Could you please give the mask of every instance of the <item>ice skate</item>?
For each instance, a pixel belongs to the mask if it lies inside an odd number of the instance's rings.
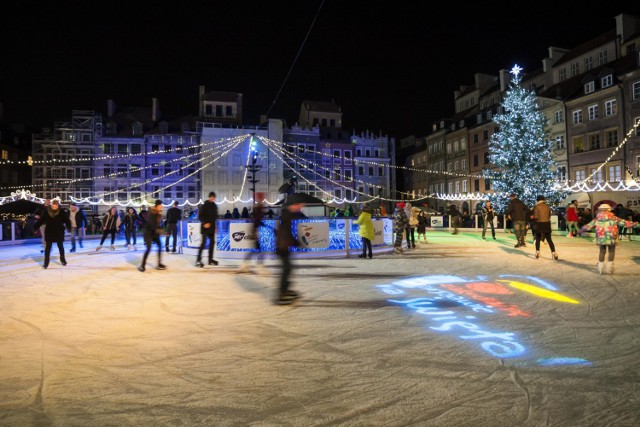
[[[604,262],[598,262],[597,267],[598,273],[601,274],[603,273],[604,269]]]
[[[96,251],[100,251],[102,249],[102,245],[98,245],[96,248]]]

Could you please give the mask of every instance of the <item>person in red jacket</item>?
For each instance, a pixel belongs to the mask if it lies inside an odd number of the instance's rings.
[[[578,221],[577,200],[572,200],[566,211],[567,229],[568,232],[567,237],[576,237],[579,231],[578,226]]]

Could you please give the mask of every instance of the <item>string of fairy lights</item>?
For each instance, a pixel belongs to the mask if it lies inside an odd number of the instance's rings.
[[[273,140],[259,136],[260,141],[285,165],[289,165],[283,156],[296,165],[320,177],[322,181],[329,181],[336,187],[349,190],[363,198],[355,197],[351,200],[338,198],[300,174],[302,179],[309,185],[325,195],[327,203],[365,203],[377,200],[392,202],[404,201],[410,198],[416,202],[430,198],[452,201],[471,200],[486,200],[489,194],[480,192],[461,194],[436,193],[415,197],[412,192],[397,191],[404,199],[385,198],[364,193],[335,181],[316,171],[321,170],[333,173],[332,170],[295,154],[296,145]],[[184,160],[197,156],[195,160],[164,174],[91,197],[78,199],[71,197],[77,203],[130,205],[135,204],[141,205],[148,204],[145,200],[136,203],[132,200],[122,201],[104,201],[105,197],[137,188],[159,180],[164,180],[197,164],[201,166],[163,187],[155,189],[154,193],[165,190],[195,175],[232,151],[250,135],[243,135],[231,138],[223,138],[216,141],[191,145],[183,149],[211,147],[199,152],[190,152],[183,156],[172,159],[172,162]],[[640,126],[640,121],[636,121],[621,143],[616,146],[606,160],[582,180],[564,180],[554,184],[554,189],[569,192],[624,191],[640,191],[640,184],[634,179],[621,180],[616,185],[592,179],[619,153]],[[0,165],[14,164],[33,165],[50,165],[63,166],[69,163],[81,162],[110,161],[165,154],[176,150],[166,149],[142,153],[132,153],[112,155],[88,156],[42,160],[30,159],[21,161],[3,160]],[[354,164],[360,164],[414,172],[474,179],[487,177],[484,175],[470,174],[448,171],[424,169],[360,159],[353,159]],[[71,179],[59,179],[52,181],[57,185],[71,185],[79,182],[94,181],[102,179],[114,179],[131,172],[136,172],[155,167],[155,163],[137,168],[131,165],[125,170],[99,176]],[[254,199],[243,200],[239,197],[225,198],[218,203],[251,203]],[[0,197],[0,204],[29,193],[18,191],[10,196]],[[382,186],[357,179],[351,180],[381,190]],[[334,159],[342,158],[328,152],[316,151],[317,154]],[[239,195],[244,191],[247,174],[246,166]],[[3,190],[20,190],[22,186],[0,187]],[[201,200],[195,204],[188,201],[182,203],[194,206],[200,204]],[[267,204],[275,205],[278,201],[266,201]],[[246,164],[251,160],[247,155]],[[287,146],[294,150],[285,150]],[[627,175],[633,175],[628,170]]]

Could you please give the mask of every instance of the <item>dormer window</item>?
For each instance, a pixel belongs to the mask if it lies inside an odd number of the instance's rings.
[[[595,91],[595,83],[596,82],[592,81],[590,82],[589,82],[584,85],[584,93],[587,94],[591,93]]]
[[[611,86],[613,83],[613,78],[611,74],[610,74],[601,78],[601,87],[603,88]]]
[[[143,127],[141,123],[140,122],[136,122],[132,124],[132,135],[137,136],[138,136],[142,135],[143,131]]]

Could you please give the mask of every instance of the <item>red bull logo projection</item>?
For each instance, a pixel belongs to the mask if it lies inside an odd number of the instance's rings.
[[[550,300],[558,304],[580,304],[580,302],[559,292],[555,286],[539,278],[529,276],[501,275],[497,280],[489,280],[484,277],[472,279],[449,275],[432,275],[401,280],[388,285],[377,285],[381,291],[393,297],[388,301],[424,316],[428,323],[428,329],[440,333],[446,333],[467,341],[472,341],[492,357],[516,359],[531,358],[533,352],[529,350],[530,343],[514,331],[495,329],[489,326],[496,315],[514,319],[526,319],[532,317],[532,313],[510,302],[510,295],[523,294],[536,298]],[[589,361],[579,357],[553,356],[535,359],[535,364],[543,366],[566,365],[592,365]]]

